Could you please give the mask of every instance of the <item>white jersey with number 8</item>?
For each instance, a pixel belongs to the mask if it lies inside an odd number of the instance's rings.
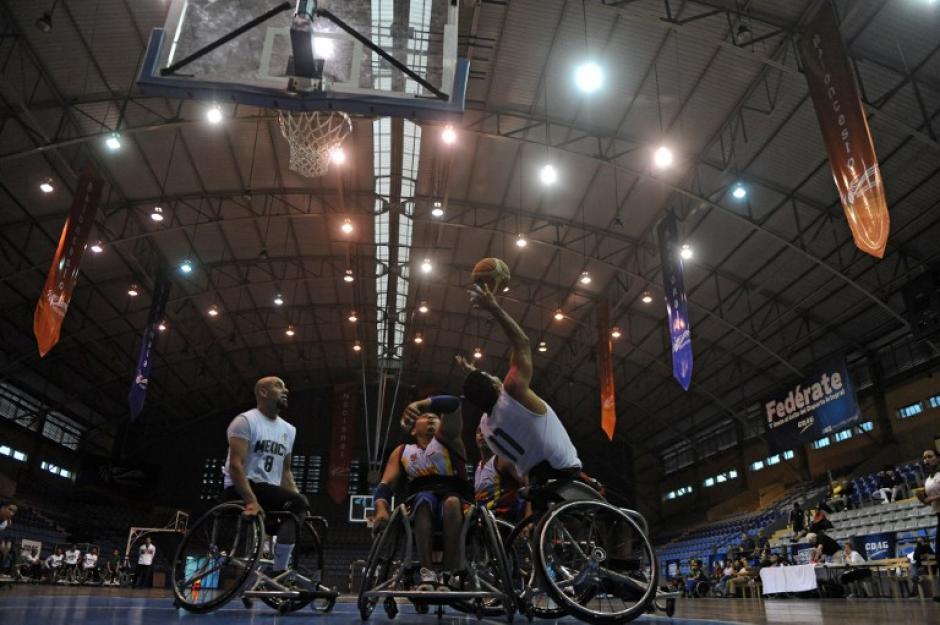
[[[227,438],[242,438],[249,442],[247,456],[245,462],[245,473],[248,480],[255,482],[280,485],[283,472],[284,459],[291,454],[296,431],[295,427],[278,416],[274,419],[270,419],[257,409],[252,409],[235,417],[228,427]],[[233,485],[230,473],[228,458],[224,468],[224,486],[227,488]]]

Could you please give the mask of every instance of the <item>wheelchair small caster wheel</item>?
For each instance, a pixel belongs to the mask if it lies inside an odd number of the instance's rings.
[[[481,600],[475,600],[475,608],[474,612],[478,621],[482,621],[484,616],[484,612],[483,605]]]
[[[415,609],[418,614],[429,614],[429,604],[421,602],[416,602],[414,605]]]
[[[397,604],[393,598],[390,597],[385,599],[384,603],[384,607],[386,614],[389,619],[393,619],[397,616],[398,612],[398,608]]]
[[[179,609],[181,606],[181,604],[179,600],[178,599],[174,599],[173,602],[173,606],[174,608]]]
[[[243,597],[242,600],[243,606],[247,609],[251,609],[253,605],[253,601],[252,599]]]
[[[665,612],[668,617],[672,617],[675,612],[676,600],[673,598],[671,598],[666,600]]]

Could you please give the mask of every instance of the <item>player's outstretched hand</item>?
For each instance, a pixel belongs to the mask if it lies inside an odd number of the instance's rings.
[[[476,367],[472,363],[468,361],[461,355],[456,355],[455,359],[458,364],[468,372],[476,371]]]
[[[479,283],[473,285],[469,293],[472,306],[476,308],[481,308],[493,313],[499,309],[499,305],[492,290],[487,283]]]
[[[405,432],[410,432],[419,416],[425,412],[427,406],[424,406],[425,400],[419,400],[408,405],[405,409],[400,420],[401,427]]]

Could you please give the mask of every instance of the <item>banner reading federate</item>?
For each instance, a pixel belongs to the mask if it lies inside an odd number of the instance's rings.
[[[600,391],[601,419],[601,427],[610,440],[613,440],[616,424],[616,409],[615,390],[612,361],[611,339],[609,323],[609,307],[607,299],[602,299],[597,304],[596,310],[598,338],[598,351],[597,356]]]
[[[327,486],[327,491],[331,499],[336,503],[342,503],[347,495],[350,470],[353,457],[353,447],[355,432],[356,407],[358,403],[357,385],[353,383],[337,384],[334,388],[331,427],[331,435],[329,471]]]
[[[766,438],[772,454],[799,448],[802,444],[811,442],[857,423],[861,419],[853,384],[842,358],[835,358],[821,364],[813,375],[788,389],[780,391],[762,402],[765,418]]]
[[[77,279],[80,264],[90,231],[93,226],[103,184],[92,166],[88,163],[80,176],[48,275],[34,313],[34,332],[41,358],[59,341],[61,329]]]
[[[830,3],[825,2],[802,36],[799,45],[800,56],[811,96],[820,126],[833,175],[855,243],[859,249],[878,258],[883,258],[889,232],[890,221],[883,182],[865,112],[857,91],[851,66],[839,30],[837,18]]]
[[[160,274],[157,279],[144,333],[134,378],[128,397],[131,420],[135,420],[143,408],[153,364],[155,344],[159,333],[159,325],[163,319],[170,289],[170,283],[165,274]]]
[[[687,295],[684,288],[683,267],[678,244],[678,226],[674,215],[670,211],[658,226],[658,234],[661,257],[664,291],[668,323],[671,341],[674,377],[679,381],[684,390],[688,390],[691,382],[693,361],[690,327],[687,306]]]

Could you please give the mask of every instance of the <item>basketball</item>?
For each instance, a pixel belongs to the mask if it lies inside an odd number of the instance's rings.
[[[495,293],[499,293],[510,284],[510,271],[508,265],[500,259],[496,258],[485,258],[476,263],[472,271],[472,280],[474,284],[488,285],[491,291]]]

